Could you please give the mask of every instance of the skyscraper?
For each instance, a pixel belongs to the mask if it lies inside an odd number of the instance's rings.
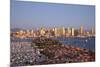
[[[74,36],[74,28],[71,28],[71,36]]]
[[[67,31],[69,37],[71,34],[71,30],[68,26]]]
[[[45,29],[42,27],[41,26],[40,33],[42,36],[45,34]]]
[[[95,30],[94,27],[92,27],[91,32],[92,36],[96,35],[95,34]]]
[[[30,33],[32,36],[34,32],[33,28],[30,32]]]
[[[54,28],[54,32],[55,36],[59,36],[61,33],[61,29],[57,28]]]
[[[81,26],[80,29],[80,35],[83,35],[84,31],[83,26]]]
[[[65,34],[65,28],[64,27],[62,28],[63,34],[64,36]]]

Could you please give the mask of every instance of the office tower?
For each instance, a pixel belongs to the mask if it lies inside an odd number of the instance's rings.
[[[65,28],[63,27],[62,29],[63,33],[61,34],[65,35]]]
[[[57,28],[54,28],[54,33],[56,37],[57,35]]]
[[[45,34],[45,29],[42,27],[41,26],[40,33],[42,36]]]
[[[92,26],[91,33],[93,36],[95,34],[95,30]]]
[[[74,36],[78,36],[79,34],[79,30],[75,29],[74,32]]]
[[[30,32],[30,36],[33,37],[34,36],[34,32],[33,28]]]
[[[30,35],[30,31],[28,29],[26,31],[28,37]]]
[[[31,34],[35,33],[34,32],[34,30],[31,30]]]
[[[71,36],[74,36],[74,28],[71,28]]]
[[[80,35],[83,35],[84,31],[83,26],[81,26],[80,29]]]
[[[71,30],[68,26],[67,31],[69,37],[71,34]]]

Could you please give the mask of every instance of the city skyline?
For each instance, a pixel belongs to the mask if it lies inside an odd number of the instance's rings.
[[[58,4],[50,3],[34,2],[27,2],[19,1],[11,0],[11,28],[17,28],[26,29],[39,28],[43,26],[44,27],[48,28],[61,27],[66,27],[64,28],[70,27],[78,29],[81,27],[79,26],[83,26],[86,29],[91,29],[93,26],[95,29],[95,6],[85,5],[64,4]]]

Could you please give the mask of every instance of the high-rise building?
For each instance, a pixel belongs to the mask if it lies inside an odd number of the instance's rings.
[[[56,28],[53,29],[54,31],[55,36],[58,36],[58,29]]]
[[[34,32],[33,28],[31,31],[31,34],[35,33]]]
[[[84,29],[82,25],[80,28],[80,35],[83,35],[84,31]]]
[[[40,30],[40,34],[43,36],[45,33],[45,28],[42,27]]]
[[[93,36],[95,34],[95,30],[92,26],[91,33]]]
[[[69,37],[71,34],[71,30],[68,26],[67,31]]]
[[[26,32],[28,37],[30,34],[30,30],[27,29]]]
[[[75,32],[73,27],[72,29],[71,27],[71,36],[74,36],[74,32]]]
[[[62,31],[63,33],[61,34],[65,35],[65,28],[63,26]]]
[[[74,32],[74,36],[78,36],[79,34],[79,30],[75,29]]]

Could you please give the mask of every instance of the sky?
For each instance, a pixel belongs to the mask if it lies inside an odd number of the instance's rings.
[[[27,2],[21,1],[11,0],[11,4],[10,23],[11,28],[17,28],[26,29],[30,29],[44,27],[48,28],[61,27],[67,27],[65,28],[69,27],[80,28],[81,24],[85,29],[92,29],[90,28],[95,27],[95,6],[91,5],[83,5],[67,4],[51,3],[35,2]]]

